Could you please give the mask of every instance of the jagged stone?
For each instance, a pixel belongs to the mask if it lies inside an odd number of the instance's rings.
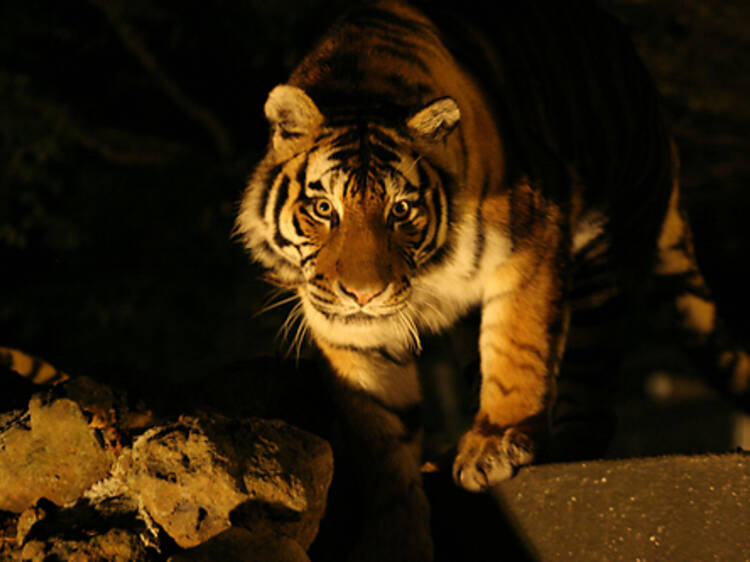
[[[146,550],[140,538],[134,533],[121,529],[112,529],[106,532],[81,540],[68,540],[58,537],[54,537],[45,541],[37,540],[30,541],[23,546],[19,558],[24,561],[41,562],[48,560],[65,560],[71,562],[87,562],[93,560],[105,560],[113,562],[128,562],[146,559]]]
[[[245,494],[239,485],[237,477],[228,470],[231,461],[219,454],[196,418],[183,417],[176,423],[151,429],[135,442],[129,456],[122,462],[128,462],[130,470],[126,471],[127,486],[141,501],[143,507],[150,517],[183,548],[195,546],[230,527],[229,512],[246,498]]]
[[[127,395],[124,391],[116,389],[84,376],[72,378],[61,386],[61,391],[68,398],[75,401],[86,412],[92,417],[90,424],[97,427],[110,428],[122,434],[139,431],[155,425],[158,421],[154,413],[143,404],[138,408],[133,409],[129,404]]]
[[[326,441],[280,421],[251,418],[232,419],[216,414],[198,414],[146,429],[158,419],[147,409],[131,412],[126,396],[92,380],[81,377],[32,396],[27,409],[0,414],[0,510],[17,513],[12,534],[3,533],[3,548],[12,542],[13,557],[33,560],[53,556],[69,560],[78,550],[90,558],[126,559],[142,555],[129,543],[137,537],[140,550],[146,544],[158,548],[163,541],[184,548],[195,547],[234,527],[250,533],[260,558],[276,551],[281,559],[300,560],[315,537],[324,512],[333,468],[332,450]],[[234,544],[246,535],[239,531],[211,544]]]
[[[20,513],[44,497],[59,505],[74,501],[95,482],[107,476],[114,460],[114,453],[103,445],[77,404],[66,398],[54,399],[38,394],[31,397],[27,412],[20,412],[0,430],[0,510]]]
[[[233,527],[223,532],[202,544],[169,558],[169,562],[194,562],[212,560],[231,560],[237,562],[309,562],[309,558],[302,546],[294,540],[285,536],[260,535],[241,528]]]
[[[17,532],[18,515],[13,513],[0,511],[0,560],[12,560],[12,553],[15,549]]]
[[[34,525],[43,519],[47,516],[47,511],[38,501],[38,504],[27,509],[20,514],[17,520],[16,535],[16,543],[20,546],[22,546]]]
[[[243,483],[251,501],[238,508],[234,514],[233,523],[251,529],[257,528],[260,520],[273,521],[276,533],[294,538],[306,549],[313,542],[326,507],[327,495],[333,472],[333,458],[331,448],[327,442],[309,433],[277,420],[249,419],[234,431],[222,433],[226,436],[230,436],[242,462],[241,470]],[[263,505],[264,509],[243,509],[251,505]]]
[[[87,495],[87,499],[97,506],[113,498],[131,497],[140,508],[142,518],[158,525],[182,548],[197,546],[235,524],[263,528],[266,534],[291,537],[306,548],[314,539],[325,508],[327,491],[332,477],[332,453],[328,444],[320,438],[279,421],[251,419],[231,420],[218,416],[203,415],[199,417],[182,416],[178,421],[150,429],[138,438],[120,457],[110,478],[96,485]],[[263,506],[262,523],[256,510],[249,517],[242,507],[251,503]]]
[[[16,534],[16,545],[21,547],[30,542],[53,543],[61,537],[68,539],[82,537],[88,538],[105,533],[113,529],[119,529],[144,538],[144,543],[155,547],[158,543],[158,536],[153,536],[147,522],[141,518],[137,504],[131,498],[119,496],[97,504],[84,497],[74,504],[61,508],[43,498],[34,506],[23,512],[17,519]]]

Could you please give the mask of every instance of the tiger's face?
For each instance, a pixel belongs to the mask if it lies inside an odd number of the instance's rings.
[[[269,153],[252,178],[237,225],[257,258],[269,268],[278,283],[296,289],[307,323],[316,335],[336,344],[363,347],[392,347],[395,341],[405,348],[419,346],[411,300],[413,279],[443,248],[448,237],[450,214],[448,193],[450,176],[430,163],[418,149],[426,131],[432,137],[447,133],[456,124],[433,114],[452,111],[457,122],[458,111],[454,101],[439,100],[412,118],[402,130],[360,121],[329,126],[303,91],[289,86],[278,86],[270,95],[265,109],[274,129]]]

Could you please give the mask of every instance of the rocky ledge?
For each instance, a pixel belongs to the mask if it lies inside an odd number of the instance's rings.
[[[161,561],[221,560],[274,562],[343,559],[350,540],[361,530],[356,508],[362,488],[341,441],[334,410],[310,364],[295,370],[261,359],[244,366],[240,372],[179,389],[159,390],[140,400],[82,376],[51,388],[42,389],[0,369],[0,504],[0,560],[116,560]],[[477,562],[504,559],[521,560],[750,559],[748,505],[750,501],[750,458],[744,451],[729,454],[682,456],[552,464],[528,467],[489,494],[467,494],[452,485],[449,468],[423,475],[429,501],[436,562],[470,559]],[[380,560],[377,544],[373,544],[371,560]],[[334,450],[336,454],[336,479],[332,482]],[[388,533],[378,535],[380,542],[388,541]]]
[[[27,389],[24,400],[15,395],[15,407],[0,414],[0,560],[203,560],[210,559],[300,561],[309,560],[306,552],[317,534],[333,472],[333,458],[330,445],[322,438],[278,420],[226,415],[205,411],[173,416],[159,416],[142,406],[130,407],[126,396],[87,378],[79,376],[51,389]]]

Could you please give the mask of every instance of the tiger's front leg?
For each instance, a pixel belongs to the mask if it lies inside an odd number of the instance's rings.
[[[556,375],[567,328],[568,311],[563,299],[563,265],[558,242],[549,243],[542,255],[529,251],[520,253],[497,270],[485,289],[479,343],[481,374],[480,404],[472,427],[460,440],[453,470],[455,482],[469,491],[482,491],[511,476],[517,467],[531,463],[545,443],[548,431],[550,410],[554,400]]]
[[[318,338],[318,344],[334,370],[334,392],[338,410],[343,422],[346,443],[362,498],[363,522],[361,532],[346,559],[359,562],[387,560],[409,562],[417,560],[428,562],[434,558],[430,530],[429,505],[423,489],[420,470],[421,458],[420,390],[416,366],[412,356],[401,360],[378,350],[362,350],[333,346]]]

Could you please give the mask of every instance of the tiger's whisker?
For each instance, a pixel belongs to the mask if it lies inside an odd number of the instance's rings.
[[[254,318],[255,317],[259,316],[269,311],[294,301],[299,298],[297,294],[292,295],[273,302],[267,304],[254,314]],[[286,293],[286,290],[281,291]]]
[[[299,363],[302,347],[304,344],[308,331],[308,325],[303,315],[298,326],[292,346],[294,348],[296,348],[296,362]]]
[[[277,341],[280,337],[288,342],[290,332],[294,323],[303,317],[302,302],[298,302],[291,310],[279,330],[276,337]]]
[[[450,323],[447,318],[443,310],[434,303],[428,300],[426,300],[422,303],[429,308],[437,315],[440,317],[440,321],[444,323]],[[409,302],[410,309],[416,314],[417,312]]]
[[[400,310],[397,316],[399,322],[404,329],[411,343],[411,347],[415,352],[419,353],[422,348],[421,341],[417,327],[413,319],[406,310]]]
[[[422,155],[419,155],[418,157],[414,159],[411,165],[408,169],[403,172],[404,174],[405,175],[411,172],[411,171],[419,162],[422,158]]]

